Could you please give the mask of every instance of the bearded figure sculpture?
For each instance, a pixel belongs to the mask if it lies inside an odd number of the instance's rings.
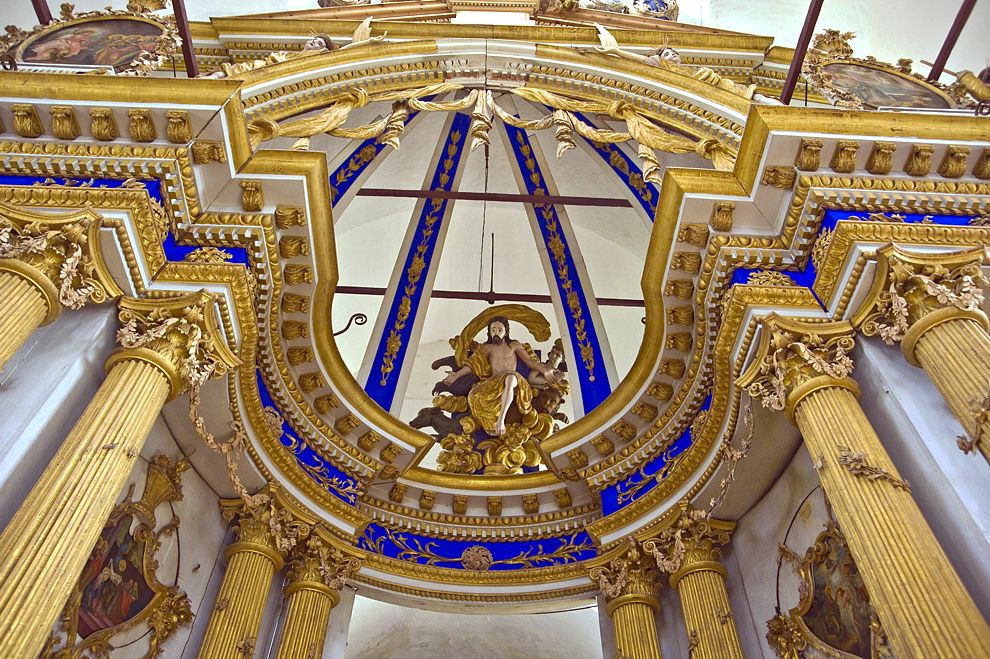
[[[434,362],[433,368],[449,367],[453,370],[434,387],[433,407],[423,409],[411,423],[415,428],[433,427],[444,449],[438,460],[441,470],[450,472],[495,474],[518,473],[535,469],[542,461],[536,444],[555,432],[557,421],[568,422],[559,409],[569,391],[569,386],[563,375],[563,349],[559,338],[542,362],[529,345],[511,339],[509,315],[526,326],[537,340],[549,339],[549,325],[539,312],[520,305],[502,305],[488,310],[474,319],[459,336],[450,340],[455,355]],[[473,339],[481,328],[487,329],[487,340],[480,345]]]

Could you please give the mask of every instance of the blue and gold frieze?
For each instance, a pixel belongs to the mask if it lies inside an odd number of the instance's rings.
[[[453,540],[422,536],[404,531],[393,530],[372,522],[358,541],[358,548],[389,558],[428,566],[458,569],[506,571],[537,568],[574,563],[594,558],[597,554],[597,549],[586,530],[557,538],[529,541]]]

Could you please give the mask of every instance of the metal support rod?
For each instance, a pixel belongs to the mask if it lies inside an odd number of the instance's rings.
[[[933,82],[938,80],[942,73],[949,57],[962,31],[968,20],[970,15],[976,4],[976,0],[964,0],[947,35],[940,51],[928,75],[928,80]]]
[[[633,207],[628,199],[569,196],[536,195],[499,193],[485,193],[433,190],[411,190],[368,188],[363,188],[357,192],[357,196],[380,197],[419,198],[519,203],[541,205],[557,204],[577,206],[618,207]]]
[[[33,7],[40,25],[47,25],[52,22],[53,18],[49,7],[46,0],[32,0]]]
[[[174,14],[178,31],[182,41],[182,52],[188,78],[193,78],[198,77],[199,72],[192,41],[184,0],[172,0]]]
[[[549,295],[506,293],[492,291],[484,292],[443,290],[434,290],[430,292],[430,298],[443,299],[454,299],[478,301],[485,301],[493,304],[497,301],[536,303],[552,303],[553,298]],[[385,295],[387,289],[380,287],[352,286],[338,285],[335,290],[335,294],[368,295]],[[599,306],[634,307],[642,308],[646,303],[642,300],[619,298],[599,297],[595,299]]]
[[[792,59],[780,98],[781,102],[785,105],[789,105],[798,80],[811,38],[814,32],[824,0],[811,0],[804,24]]]

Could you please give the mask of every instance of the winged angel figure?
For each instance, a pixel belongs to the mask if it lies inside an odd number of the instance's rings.
[[[539,312],[522,305],[500,305],[486,310],[474,318],[459,335],[449,340],[455,355],[433,362],[433,369],[447,367],[452,370],[434,386],[433,407],[424,408],[410,424],[417,428],[433,427],[444,451],[438,460],[442,470],[460,473],[519,473],[536,468],[542,460],[536,444],[558,429],[556,422],[568,422],[559,409],[570,389],[564,375],[562,342],[557,340],[543,362],[530,346],[510,338],[510,318],[524,324],[538,341],[546,341],[550,335],[549,324]],[[483,329],[487,329],[487,341],[479,344],[474,338]]]

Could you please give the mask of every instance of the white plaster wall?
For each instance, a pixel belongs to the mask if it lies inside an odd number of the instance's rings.
[[[476,615],[444,613],[402,607],[359,596],[355,600],[346,650],[345,659],[453,659],[481,657],[497,657],[501,659],[569,659],[602,657],[597,608],[592,600],[575,602],[580,608],[563,612],[520,615]]]
[[[802,445],[776,483],[762,500],[740,519],[732,538],[732,549],[726,560],[730,575],[729,588],[730,600],[747,657],[777,657],[765,641],[766,623],[774,614],[777,600],[778,562],[777,544],[784,543],[801,556],[824,528],[828,518],[823,497],[808,453]],[[779,571],[780,611],[785,612],[798,603],[798,579],[786,563]],[[747,618],[750,622],[749,629],[739,622]],[[741,584],[735,583],[734,573],[741,576]],[[803,505],[802,500],[813,492]],[[793,517],[793,526],[787,534]]]
[[[0,501],[0,528],[5,527],[46,467],[102,382],[104,375],[103,362],[112,350],[116,324],[115,309],[112,305],[91,305],[80,310],[62,313],[52,324],[38,329],[8,362],[0,373]]]
[[[990,512],[986,505],[990,488],[990,472],[981,454],[963,454],[956,446],[956,436],[966,433],[922,369],[909,366],[898,346],[886,346],[878,340],[864,339],[858,342],[854,360],[857,365],[855,377],[862,390],[861,403],[900,474],[911,483],[913,496],[939,542],[985,617],[990,618]]]

